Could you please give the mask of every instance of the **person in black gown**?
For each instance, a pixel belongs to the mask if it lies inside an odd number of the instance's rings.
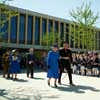
[[[63,43],[63,47],[60,51],[59,49],[60,59],[60,63],[59,61],[60,65],[59,67],[60,69],[60,76],[58,80],[58,83],[61,84],[61,77],[64,70],[65,68],[68,73],[69,81],[69,83],[70,85],[75,86],[72,81],[72,71],[71,67],[72,59],[72,52],[69,47],[69,44],[66,42]]]

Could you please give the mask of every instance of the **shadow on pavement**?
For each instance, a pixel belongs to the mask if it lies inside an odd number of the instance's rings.
[[[3,75],[3,73],[4,72],[0,71],[0,75]]]
[[[41,80],[45,80],[45,78],[39,78],[35,77],[32,79]]]
[[[85,93],[85,90],[89,90],[95,92],[100,92],[100,90],[90,86],[76,85],[78,86],[72,86],[68,85],[70,86],[66,85],[67,87],[62,86],[60,87],[55,88],[58,89],[60,91],[72,92],[79,93]]]
[[[13,100],[11,98],[7,97],[8,94],[6,90],[4,89],[0,89],[0,96],[4,98],[4,100],[6,99],[7,100]],[[1,99],[0,98],[0,100],[1,100]]]
[[[38,94],[36,95],[32,94],[34,95],[24,95],[26,94],[20,95],[19,93],[19,95],[15,93],[13,95],[11,92],[11,95],[9,91],[8,93],[8,91],[4,89],[0,89],[0,100],[37,100],[41,100],[41,98]],[[2,96],[2,99],[1,98]]]
[[[5,89],[0,89],[0,96],[8,95],[7,94],[7,93]]]
[[[18,82],[28,82],[28,80],[22,79],[15,79],[9,78],[5,78],[6,80],[10,80]]]
[[[51,95],[49,96],[42,96],[42,98],[53,99],[58,99],[59,97],[59,95]]]
[[[20,79],[16,79],[18,80],[14,80],[12,81],[21,82],[28,82],[28,80]]]

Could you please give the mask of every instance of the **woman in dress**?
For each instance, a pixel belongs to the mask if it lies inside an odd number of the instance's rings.
[[[50,82],[51,78],[54,78],[54,86],[57,87],[57,83],[56,85],[57,80],[59,77],[59,65],[58,61],[59,63],[59,59],[58,46],[56,45],[54,45],[52,49],[52,51],[49,51],[48,56],[48,71],[47,75],[48,79],[48,84],[50,87]]]
[[[19,60],[16,50],[14,50],[12,51],[13,54],[12,55],[10,59],[11,63],[10,63],[10,68],[9,71],[12,74],[12,79],[14,78],[16,80],[17,79],[17,75],[20,72],[20,60]],[[15,78],[14,77],[15,77]]]

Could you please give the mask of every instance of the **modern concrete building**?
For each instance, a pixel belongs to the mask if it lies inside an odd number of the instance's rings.
[[[76,41],[76,37],[77,39],[76,31],[78,26],[74,23],[71,21],[64,19],[51,16],[45,14],[41,14],[36,12],[23,9],[9,6],[9,10],[10,9],[17,11],[19,13],[18,16],[15,16],[11,18],[10,19],[4,26],[5,27],[1,30],[7,30],[3,36],[3,41],[0,42],[0,45],[8,47],[17,48],[28,48],[33,47],[37,49],[44,49],[44,46],[42,46],[42,42],[41,41],[44,34],[49,34],[51,30],[51,27],[54,33],[58,33],[60,37],[59,41],[60,40],[61,40],[69,42],[71,48],[75,50],[78,49],[86,49],[85,45],[81,45],[81,42],[79,38],[78,42],[77,44]],[[91,31],[95,33],[99,33],[96,35],[94,33],[94,37],[92,37],[94,42],[91,44],[92,48],[92,50],[99,50],[100,48],[100,29],[95,28],[90,30]],[[2,8],[0,8],[0,11],[2,11]],[[70,34],[74,34],[73,36]],[[80,38],[82,37],[78,37]]]

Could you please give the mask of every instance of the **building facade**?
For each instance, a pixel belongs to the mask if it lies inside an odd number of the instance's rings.
[[[76,33],[77,27],[78,26],[74,23],[68,20],[47,15],[27,10],[9,6],[9,9],[17,10],[18,14],[18,16],[12,16],[7,23],[6,23],[1,31],[8,30],[4,32],[6,33],[4,34],[3,35],[2,40],[4,40],[5,41],[1,41],[0,44],[2,46],[16,48],[28,48],[33,47],[37,49],[43,49],[46,47],[42,46],[42,39],[43,35],[51,33],[50,32],[52,27],[52,31],[55,33],[58,33],[60,38],[59,40],[67,41],[72,49],[86,49],[85,44],[83,45],[81,45],[81,40],[79,39],[77,40],[76,38],[78,37]],[[91,47],[92,49],[90,50],[100,50],[100,30],[98,29],[92,29],[92,32],[97,34],[95,36],[94,34],[93,41],[95,42],[92,42]],[[0,11],[2,11],[2,8],[0,8]],[[76,44],[76,40],[78,41]],[[73,37],[72,35],[73,33]],[[80,36],[79,38],[81,38]]]

